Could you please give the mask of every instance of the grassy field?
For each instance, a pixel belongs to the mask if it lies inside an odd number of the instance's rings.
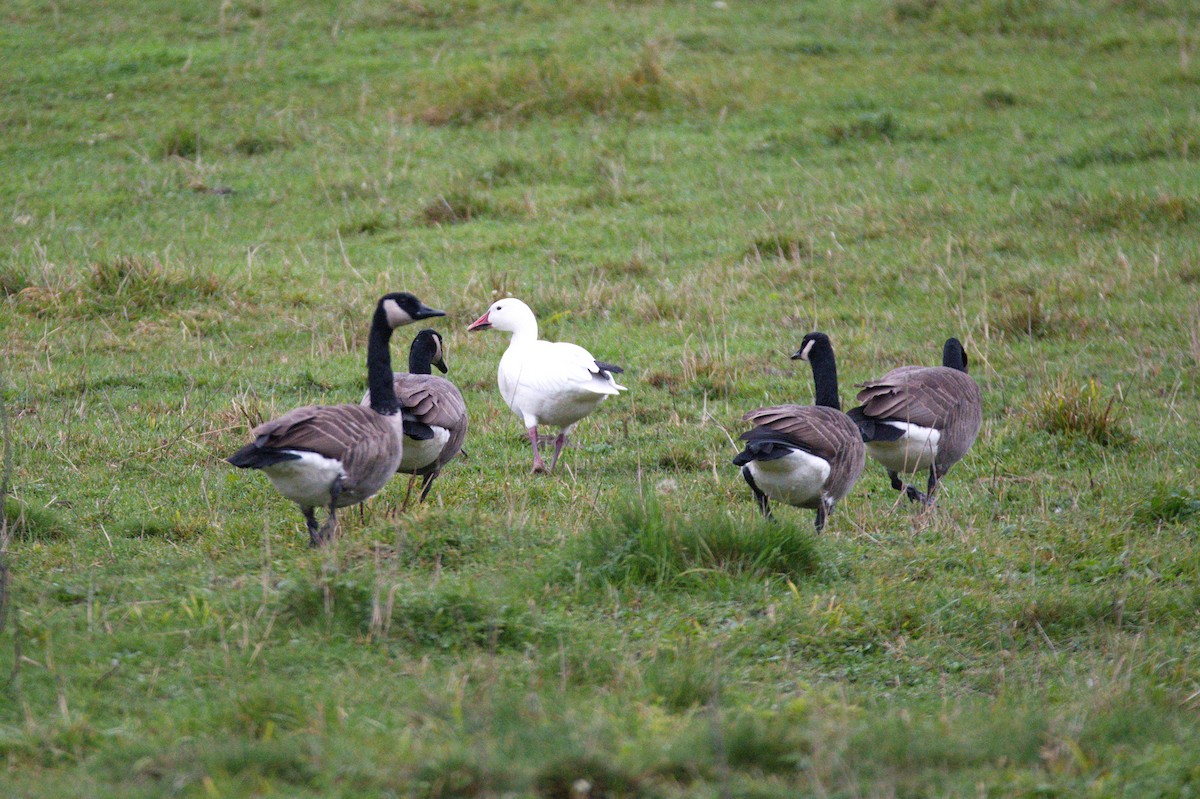
[[[12,464],[6,499],[8,592],[0,639],[0,793],[7,797],[503,797],[1177,797],[1200,792],[1200,427],[1200,11],[1188,0],[912,0],[551,3],[538,0],[172,1],[81,3],[11,0],[0,9],[0,374]],[[446,310],[447,363],[470,408],[469,457],[448,467],[424,507],[396,515],[402,480],[345,520],[334,545],[310,551],[299,513],[260,476],[223,464],[256,422],[304,403],[357,401],[365,387],[365,334],[375,298],[402,289]],[[986,401],[982,435],[927,515],[900,503],[875,463],[815,538],[810,512],[781,507],[766,525],[731,462],[745,410],[813,396],[809,369],[787,357],[813,328],[833,338],[846,404],[856,383],[902,363],[937,363],[946,336],[963,338]],[[625,367],[629,390],[582,424],[556,475],[534,478],[520,421],[501,405],[494,378],[505,335],[464,331],[495,297],[511,293],[534,306],[546,338],[574,341]],[[396,336],[398,358],[416,327]]]

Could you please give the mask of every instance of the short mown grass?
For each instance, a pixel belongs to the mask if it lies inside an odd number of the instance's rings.
[[[599,797],[1185,796],[1197,783],[1200,587],[1196,468],[1200,298],[1197,66],[1190,6],[1156,0],[886,0],[729,3],[412,0],[46,4],[17,0],[3,10],[0,124],[0,391],[13,465],[0,479],[0,791],[4,796]],[[465,455],[447,466],[426,502],[400,513],[403,477],[364,506],[342,510],[337,540],[310,551],[300,515],[265,479],[224,464],[256,424],[302,404],[356,402],[363,396],[368,314],[377,296],[406,289],[449,314],[435,322],[471,417]],[[926,510],[899,498],[874,462],[816,536],[811,512],[777,504],[768,523],[730,462],[748,409],[813,399],[811,371],[789,357],[813,328],[832,336],[845,408],[860,382],[901,364],[932,364],[946,336],[963,339],[985,401],[981,436]],[[554,475],[533,477],[527,435],[494,387],[504,334],[464,332],[494,299],[512,294],[536,309],[544,338],[576,342],[625,368],[626,391],[580,423]],[[415,327],[392,342],[399,367]]]

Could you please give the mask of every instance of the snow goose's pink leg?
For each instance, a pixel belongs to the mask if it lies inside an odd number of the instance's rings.
[[[567,430],[563,430],[555,439],[555,449],[549,469],[552,473],[561,453],[568,442]]]
[[[532,474],[549,473],[539,453],[538,442],[537,426],[535,425],[529,428],[527,432],[532,445],[534,458]]]

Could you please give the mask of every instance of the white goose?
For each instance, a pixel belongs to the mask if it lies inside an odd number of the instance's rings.
[[[512,333],[511,342],[500,361],[498,369],[498,386],[505,403],[522,418],[533,448],[533,473],[552,471],[576,424],[592,412],[610,395],[616,395],[627,388],[616,383],[613,375],[623,372],[623,368],[596,360],[587,350],[574,344],[539,340],[537,319],[527,304],[514,297],[494,302],[483,315],[468,327],[468,332],[492,328]],[[539,453],[537,428],[540,423],[561,428],[555,440],[555,451],[548,471]]]

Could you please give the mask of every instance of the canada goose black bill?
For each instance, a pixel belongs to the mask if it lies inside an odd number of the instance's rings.
[[[942,367],[903,366],[892,370],[879,379],[862,383],[857,398],[861,405],[848,411],[858,428],[870,455],[886,468],[893,488],[928,506],[935,502],[940,480],[969,451],[982,425],[982,402],[979,387],[967,372],[968,359],[960,341],[953,337],[944,342]],[[923,492],[901,480],[900,475],[914,474],[928,469],[927,491]]]
[[[785,405],[762,408],[747,413],[743,418],[756,426],[740,436],[747,445],[733,460],[751,489],[763,516],[771,518],[770,500],[816,511],[815,528],[819,534],[838,500],[845,496],[861,474],[865,460],[863,443],[856,427],[840,409],[838,394],[836,364],[831,344],[826,334],[815,332],[807,335],[792,359],[808,360],[812,368],[816,405]]]
[[[443,311],[430,308],[409,293],[391,293],[379,299],[373,317],[367,351],[369,403],[366,407],[358,405],[304,406],[258,426],[252,432],[255,439],[227,458],[228,462],[237,467],[263,470],[279,493],[299,505],[306,522],[312,547],[328,541],[336,527],[336,509],[359,503],[375,494],[395,472],[402,455],[400,404],[393,388],[389,344],[394,328],[422,319],[446,315]],[[328,508],[327,521],[319,527],[315,515],[315,507]]]

